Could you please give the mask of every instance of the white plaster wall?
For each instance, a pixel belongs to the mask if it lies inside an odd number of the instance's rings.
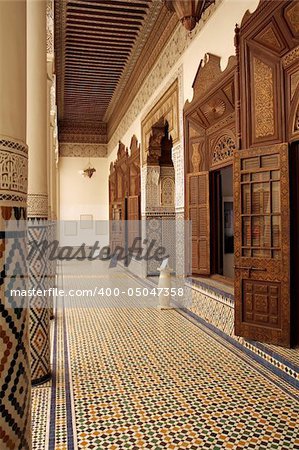
[[[60,220],[80,220],[80,214],[89,214],[93,215],[94,220],[108,220],[109,216],[108,183],[108,162],[107,158],[91,158],[91,164],[95,167],[96,171],[90,179],[81,175],[79,171],[85,168],[88,163],[88,158],[78,157],[61,157],[59,162],[60,182]]]
[[[155,91],[148,100],[146,104],[136,117],[127,130],[118,138],[125,146],[129,147],[132,135],[135,134],[139,142],[141,142],[141,121],[155,104],[158,98],[162,97],[167,88],[170,81],[180,66],[183,66],[183,101],[192,100],[193,92],[192,85],[201,60],[206,53],[213,53],[221,57],[221,67],[225,70],[229,56],[235,55],[234,38],[235,25],[240,23],[246,11],[254,12],[260,0],[223,0],[216,10],[203,27],[199,33],[190,44],[186,50],[177,60],[176,64],[168,71],[168,75],[161,81],[159,91]],[[108,148],[108,160],[109,164],[116,159],[118,145],[111,148],[111,142],[114,136],[112,136]],[[188,33],[186,30],[186,39]],[[182,115],[182,110],[179,114]]]

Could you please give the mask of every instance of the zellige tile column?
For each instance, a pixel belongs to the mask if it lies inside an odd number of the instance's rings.
[[[2,0],[0,6],[0,172],[0,331],[0,450],[20,449],[31,450],[31,395],[28,328],[29,324],[29,314],[26,297],[14,297],[11,293],[11,289],[26,289],[26,278],[18,275],[26,275],[26,214],[28,155],[26,140],[26,0]],[[14,228],[15,232],[8,232],[8,228]],[[12,222],[16,225],[11,227]]]
[[[48,239],[48,203],[47,180],[47,58],[46,31],[46,0],[28,0],[27,5],[27,92],[28,96],[27,105],[27,130],[29,153],[28,192],[28,235],[29,241],[35,241],[37,245]],[[39,384],[46,381],[50,378],[50,343],[49,334],[50,326],[48,296],[44,295],[30,297],[30,339],[31,361],[31,376],[32,384]],[[48,263],[46,254],[40,258],[40,253],[36,252],[29,260],[29,288],[34,289],[39,289],[43,292],[48,289]]]

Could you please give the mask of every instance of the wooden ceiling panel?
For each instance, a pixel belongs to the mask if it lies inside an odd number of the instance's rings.
[[[63,128],[70,129],[70,120],[78,129],[78,142],[81,135],[86,136],[85,132],[93,123],[96,130],[97,124],[102,124],[109,104],[125,70],[130,64],[130,59],[143,49],[144,39],[139,38],[141,34],[149,35],[157,17],[163,8],[162,3],[155,0],[55,0],[55,46],[57,79],[59,132],[61,136],[65,134]],[[106,126],[100,126],[99,131],[106,130]],[[72,135],[76,134],[72,125]]]
[[[156,54],[157,48],[161,51],[177,25],[178,21],[177,16],[169,11],[160,0],[55,0],[55,63],[57,79],[57,95],[59,138],[60,142],[107,142],[107,122],[109,122],[109,131],[113,132],[142,83],[155,63],[152,55]]]

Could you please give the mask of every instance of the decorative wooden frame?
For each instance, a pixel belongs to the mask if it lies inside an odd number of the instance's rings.
[[[261,0],[254,14],[246,13],[240,27],[236,29],[236,49],[238,61],[237,76],[237,117],[239,144],[239,151],[235,152],[234,177],[235,212],[235,259],[236,263],[235,280],[235,326],[236,334],[252,339],[290,347],[295,338],[291,336],[292,321],[297,320],[291,316],[291,311],[297,310],[298,315],[297,299],[292,299],[290,285],[295,282],[299,271],[294,266],[290,276],[290,257],[295,260],[290,242],[290,184],[289,165],[289,142],[294,142],[299,139],[298,107],[299,95],[299,31],[298,24],[299,2],[292,0],[270,2],[265,0]],[[279,188],[281,217],[280,242],[278,249],[267,256],[265,249],[257,259],[257,251],[250,250],[243,253],[241,245],[246,235],[240,224],[242,176],[256,179],[267,171],[267,166],[262,167],[258,165],[245,175],[240,174],[240,165],[246,160],[255,161],[277,157],[279,162],[277,169]],[[250,193],[250,211],[255,210],[252,203],[260,200],[252,199]],[[262,230],[254,229],[255,236],[259,236]],[[267,311],[273,311],[270,321]],[[291,209],[299,207],[295,203]],[[270,228],[273,223],[271,215]],[[258,291],[258,299],[254,294]],[[249,223],[252,228],[252,218]],[[274,228],[269,231],[274,234]]]
[[[135,135],[131,138],[130,150],[130,154],[125,145],[120,142],[117,154],[117,158],[115,162],[110,164],[109,186],[110,202],[122,202],[127,197],[131,195],[140,195],[140,191],[141,187],[140,182],[140,145],[138,145],[138,141]],[[136,184],[132,183],[132,178],[136,178]]]
[[[236,58],[231,56],[225,70],[221,71],[220,57],[212,54],[206,54],[205,60],[201,62],[193,84],[194,95],[191,103],[187,102],[184,109],[185,162],[185,219],[192,219],[193,225],[192,242],[193,240],[192,259],[193,273],[205,275],[209,275],[214,269],[214,264],[211,265],[210,232],[213,225],[210,221],[209,185],[210,181],[209,172],[219,169],[232,164],[234,152],[237,146],[235,112],[235,88]]]
[[[117,158],[115,162],[110,164],[109,185],[109,214],[110,220],[114,220],[114,211],[120,212],[121,216],[121,220],[132,220],[136,221],[141,219],[140,205],[141,187],[140,160],[140,146],[135,135],[132,136],[130,147],[130,153],[123,143],[119,142],[119,146],[117,154]],[[111,227],[110,234],[111,247],[113,248],[117,245],[123,245],[125,237],[124,232],[119,232],[117,223],[115,232]]]

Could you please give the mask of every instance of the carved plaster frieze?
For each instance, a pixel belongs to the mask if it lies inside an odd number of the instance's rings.
[[[46,194],[28,194],[27,207],[27,212],[28,218],[48,218],[48,195]]]
[[[160,205],[160,166],[147,166],[146,176],[145,191],[146,209]]]
[[[8,205],[13,206],[26,206],[27,196],[28,174],[28,149],[27,145],[20,141],[4,136],[0,136],[0,201],[2,206]]]
[[[74,143],[59,143],[59,153],[60,157],[85,157],[89,156],[94,158],[95,157],[107,157],[107,144],[96,144]]]
[[[47,54],[49,55],[53,55],[54,53],[54,4],[53,0],[48,0],[47,3],[47,13],[46,11],[47,17]]]
[[[172,158],[174,166],[175,172],[175,205],[176,211],[181,210],[184,206],[184,148],[182,144],[178,144],[177,146],[173,148],[172,153]]]

